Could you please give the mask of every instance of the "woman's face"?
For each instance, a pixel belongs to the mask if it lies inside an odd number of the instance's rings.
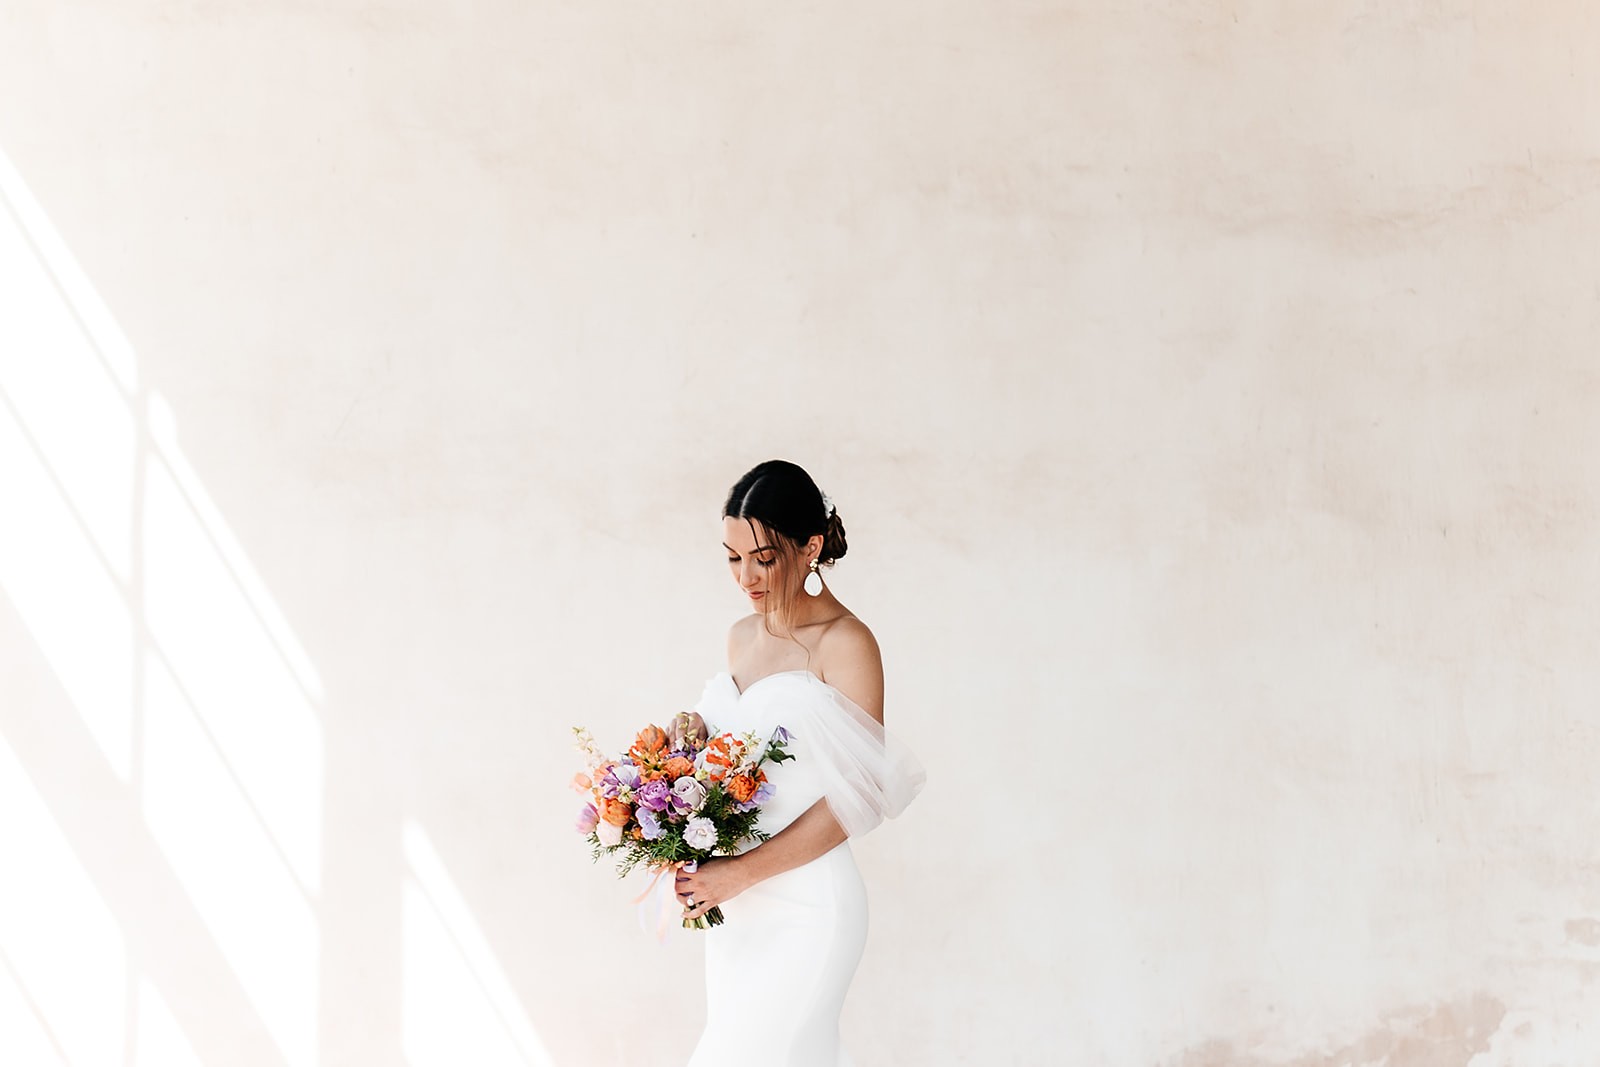
[[[731,573],[749,600],[753,611],[762,612],[768,611],[771,603],[782,598],[780,549],[768,539],[758,543],[755,525],[744,518],[725,517],[723,540]]]

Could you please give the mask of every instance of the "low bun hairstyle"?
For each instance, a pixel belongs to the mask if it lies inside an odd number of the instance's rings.
[[[756,521],[782,543],[786,556],[792,559],[812,536],[821,534],[824,539],[818,559],[818,566],[830,566],[845,555],[847,548],[845,529],[836,507],[831,517],[826,514],[822,493],[808,473],[798,465],[780,458],[757,464],[732,486],[722,510],[722,516]]]
[[[846,554],[847,544],[845,528],[836,508],[827,522],[824,531],[824,541],[819,558],[819,566],[830,566]]]

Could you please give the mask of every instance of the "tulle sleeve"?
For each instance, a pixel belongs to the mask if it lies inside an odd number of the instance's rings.
[[[811,711],[795,729],[797,759],[813,761],[828,808],[849,837],[857,837],[873,829],[885,818],[897,817],[923,788],[927,772],[909,748],[850,699],[833,687],[819,682],[811,688],[822,697],[808,703]]]

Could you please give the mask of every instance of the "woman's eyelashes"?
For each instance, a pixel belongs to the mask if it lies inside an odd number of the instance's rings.
[[[757,559],[756,562],[764,568],[769,568],[775,564],[776,559]],[[730,556],[727,560],[731,563],[739,563],[739,557],[735,556]]]

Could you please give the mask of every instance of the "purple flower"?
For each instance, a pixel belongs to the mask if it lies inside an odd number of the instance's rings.
[[[576,822],[576,828],[579,833],[586,835],[594,831],[598,822],[598,812],[594,804],[586,803],[580,812]]]
[[[671,787],[663,780],[657,779],[646,783],[635,790],[635,798],[642,809],[647,809],[653,812],[661,812],[667,807],[671,793]]]
[[[612,773],[621,786],[631,789],[637,789],[640,783],[640,777],[636,767],[630,763],[624,762],[614,766]]]
[[[656,840],[662,835],[663,831],[656,813],[648,808],[641,806],[636,811],[636,817],[644,839],[649,840]]]
[[[790,734],[783,726],[778,726],[774,733],[775,740],[780,743],[787,743],[790,739]]]

